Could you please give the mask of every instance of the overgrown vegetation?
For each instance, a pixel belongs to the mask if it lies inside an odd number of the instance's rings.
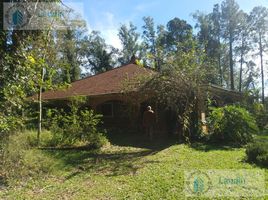
[[[261,165],[267,167],[268,167],[268,142],[266,141],[254,141],[254,142],[248,145],[246,149],[246,152],[248,161],[256,163],[256,164]]]
[[[26,131],[24,132],[19,132],[8,137],[5,142],[2,149],[0,168],[1,172],[0,175],[6,180],[8,184],[16,184],[17,181],[26,181],[32,178],[44,177],[49,174],[52,170],[54,166],[54,161],[48,157],[44,156],[43,152],[37,149],[32,148],[36,143],[36,132],[30,131]],[[44,132],[42,136],[41,142],[44,146],[49,142],[51,138],[51,134],[48,132]]]
[[[252,103],[254,104],[248,104],[249,110],[252,113],[256,120],[256,122],[258,126],[261,131],[264,131],[265,128],[268,124],[268,111],[263,104],[256,102]]]
[[[136,82],[132,80],[124,86],[127,98],[127,100],[134,104],[144,99],[152,98],[157,105],[161,105],[166,110],[172,110],[175,114],[175,120],[178,125],[178,130],[181,139],[187,142],[194,138],[194,134],[197,135],[198,131],[197,100],[203,95],[198,91],[201,85],[210,81],[211,77],[214,73],[213,69],[209,72],[205,71],[205,66],[209,66],[210,61],[206,59],[204,52],[200,51],[196,42],[193,38],[189,37],[187,41],[177,46],[177,52],[173,53],[170,53],[170,58],[165,65],[162,65],[162,70],[158,73],[152,76],[144,77],[144,75],[137,77]],[[141,88],[139,94],[133,93],[132,95],[128,93],[136,88]]]
[[[52,109],[48,111],[46,119],[46,125],[49,131],[43,131],[38,140],[36,135],[36,131],[27,131],[19,132],[21,131],[14,132],[9,129],[2,125],[4,131],[4,127],[7,132],[6,136],[2,131],[0,146],[0,155],[1,159],[0,164],[0,178],[7,180],[8,183],[19,181],[40,177],[44,177],[50,174],[51,171],[55,165],[54,160],[44,156],[44,152],[40,151],[35,147],[71,147],[86,146],[87,149],[100,149],[103,145],[107,143],[107,140],[102,129],[100,129],[101,120],[102,116],[96,114],[91,110],[84,110],[80,108],[85,101],[85,98],[79,97],[70,99],[70,112],[54,110]]]
[[[15,151],[22,156],[24,161],[19,164],[20,168],[16,168],[18,175],[22,169],[26,175],[22,181],[14,181],[10,182],[9,187],[3,187],[0,193],[0,199],[72,199],[76,200],[85,199],[185,199],[184,188],[185,179],[184,176],[184,171],[190,169],[220,169],[224,170],[229,169],[254,169],[258,170],[262,169],[258,166],[245,162],[246,156],[244,148],[231,148],[227,146],[196,143],[190,146],[183,144],[166,143],[161,139],[148,143],[139,135],[138,137],[132,134],[123,133],[118,135],[113,140],[114,144],[108,148],[104,148],[100,151],[62,150],[24,150],[20,153],[20,147]],[[25,133],[14,139],[18,142],[29,134]],[[255,197],[243,197],[243,199],[251,200]],[[229,197],[225,199],[237,199],[237,197]],[[267,176],[268,170],[262,168]],[[41,140],[46,135],[41,134]],[[18,143],[13,143],[14,149]],[[194,199],[204,199],[201,196]],[[15,176],[15,171],[11,169]],[[267,179],[265,183],[268,187]],[[260,199],[260,196],[254,199]],[[25,169],[29,169],[28,173]],[[263,199],[268,198],[264,196]]]
[[[138,55],[143,66],[155,69],[159,74],[146,84],[141,91],[145,96],[155,95],[157,103],[175,111],[177,116],[176,120],[184,140],[188,143],[198,131],[198,125],[196,109],[200,85],[210,83],[241,91],[250,91],[258,85],[258,78],[262,80],[261,86],[262,92],[257,91],[252,108],[249,102],[246,106],[254,117],[241,107],[229,106],[213,109],[209,121],[212,138],[223,143],[229,142],[241,145],[249,142],[258,129],[264,130],[268,120],[267,110],[260,103],[265,104],[264,91],[264,55],[267,50],[268,9],[264,7],[255,7],[250,14],[244,13],[234,0],[224,0],[221,5],[215,4],[212,13],[204,14],[197,12],[194,17],[196,21],[197,33],[190,24],[179,18],[172,19],[165,25],[156,26],[152,17],[144,17],[143,33],[139,34],[135,25],[122,25],[119,31],[119,38],[124,48],[121,51],[107,44],[99,32],[94,31],[87,35],[86,27],[82,26],[59,31],[54,29],[30,31],[4,30],[0,19],[0,165],[0,184],[4,176],[12,187],[3,197],[27,199],[29,194],[33,199],[40,192],[40,198],[46,198],[52,190],[54,199],[65,198],[65,189],[71,190],[71,195],[76,194],[76,198],[89,196],[95,199],[110,198],[109,191],[113,192],[112,198],[126,198],[140,199],[156,198],[183,198],[182,190],[183,178],[181,171],[186,168],[226,168],[225,162],[231,168],[254,168],[255,166],[240,162],[244,157],[244,150],[220,150],[209,147],[211,151],[207,154],[198,149],[191,149],[185,145],[174,146],[156,155],[151,155],[140,163],[138,158],[155,152],[136,153],[143,150],[114,147],[104,150],[100,149],[107,141],[103,130],[99,127],[102,118],[91,110],[80,109],[79,101],[70,100],[70,112],[50,109],[47,113],[46,126],[49,131],[43,131],[39,140],[34,132],[22,131],[27,119],[28,106],[25,100],[29,96],[39,93],[39,126],[41,131],[42,104],[41,92],[51,89],[56,89],[89,74],[95,74],[109,70],[118,65],[127,63],[133,54]],[[247,146],[248,160],[267,167],[267,145],[261,142],[255,142]],[[100,152],[78,152],[66,154],[58,150],[50,154],[35,147],[67,147],[86,145]],[[62,157],[67,158],[63,164],[71,166],[63,176],[51,178],[43,184],[43,178],[50,173],[54,175],[55,164]],[[77,180],[76,188],[66,180],[66,176],[72,177],[79,173],[88,176]],[[22,181],[33,178],[33,182],[25,181],[26,192],[17,189],[11,182]],[[118,171],[131,172],[131,176],[118,177]],[[88,70],[86,74],[81,74],[81,66]],[[144,97],[133,99],[130,93],[129,97],[136,102]],[[3,16],[3,5],[0,9],[0,18]],[[239,70],[234,59],[239,58]],[[116,176],[108,180],[105,174]],[[80,183],[84,184],[88,191],[80,187]],[[255,60],[257,52],[260,61]],[[260,63],[260,70],[255,66]],[[48,189],[50,183],[54,188]],[[35,180],[39,177],[42,183]],[[94,182],[85,182],[92,179]],[[31,124],[30,127],[38,127]]]
[[[228,142],[240,145],[245,144],[253,140],[253,134],[258,134],[258,128],[256,122],[254,118],[248,111],[243,108],[236,106],[230,105],[232,106],[227,106],[219,108],[212,108],[209,118],[209,125],[210,135],[211,139],[216,140],[219,142],[224,143]]]
[[[268,168],[268,129],[265,129],[262,133],[262,134],[255,135],[253,142],[249,143],[246,147],[246,151],[247,159],[250,163],[254,163],[260,166]]]
[[[46,119],[47,128],[53,133],[53,136],[49,145],[54,146],[70,146],[78,143],[90,146],[97,149],[103,146],[107,141],[104,135],[105,131],[101,129],[100,124],[101,126],[102,120],[102,115],[98,114],[95,114],[93,110],[80,108],[85,104],[86,98],[82,97],[75,97],[71,98],[68,105],[69,105],[70,113],[63,110],[60,111],[56,109],[48,109]]]

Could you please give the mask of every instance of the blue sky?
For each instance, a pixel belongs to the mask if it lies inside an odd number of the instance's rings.
[[[131,21],[140,29],[143,24],[142,17],[145,16],[150,16],[154,18],[156,24],[165,24],[174,17],[178,17],[185,20],[189,23],[194,26],[195,23],[191,16],[194,12],[198,10],[206,13],[211,12],[214,4],[223,2],[220,0],[78,0],[73,2],[77,2],[81,3],[84,14],[84,19],[86,20],[89,30],[97,30],[101,32],[107,43],[120,48],[120,42],[117,36],[118,29],[120,24],[127,23]],[[268,6],[268,0],[237,0],[238,3],[243,10],[249,13],[253,7],[259,5]],[[70,2],[70,0],[66,0],[63,2]]]
[[[100,31],[108,44],[112,45],[117,48],[121,48],[121,44],[117,35],[120,25],[131,21],[137,26],[140,32],[143,24],[142,18],[145,16],[150,16],[154,18],[156,25],[161,24],[166,25],[167,22],[175,17],[185,20],[193,26],[196,24],[192,17],[193,13],[198,10],[207,13],[211,12],[214,4],[223,2],[220,0],[79,0],[73,1],[67,0],[63,0],[64,3],[70,2],[79,4],[75,10],[82,11],[84,20],[86,20],[89,31],[96,30]],[[254,6],[264,6],[268,7],[268,0],[236,0],[236,1],[244,11],[249,13]],[[268,87],[266,87],[266,96],[268,92]],[[268,70],[266,68],[266,74],[268,74]],[[268,86],[268,79],[266,82]]]

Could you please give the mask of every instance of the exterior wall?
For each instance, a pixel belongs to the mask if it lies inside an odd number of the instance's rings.
[[[89,97],[88,103],[92,109],[96,111],[98,113],[103,114],[102,111],[102,106],[109,103],[112,108],[112,113],[106,116],[104,114],[103,118],[104,126],[107,128],[113,128],[128,129],[135,130],[139,128],[138,125],[138,115],[139,107],[136,105],[132,105],[126,102],[126,101],[123,95],[117,94],[113,94],[109,95],[106,95],[93,97]]]
[[[104,104],[109,103],[113,105],[113,112],[112,116],[104,116],[103,120],[104,122],[104,126],[108,128],[117,128],[129,130],[133,130],[141,132],[143,131],[142,123],[143,113],[148,105],[152,106],[152,107],[156,114],[157,119],[157,123],[155,129],[155,134],[160,135],[167,134],[174,131],[174,127],[173,119],[174,121],[173,113],[158,105],[151,99],[148,99],[148,97],[143,97],[137,98],[134,96],[140,96],[133,93],[132,94],[125,96],[122,94],[111,94],[95,96],[88,97],[88,101],[86,107],[94,110],[100,113],[101,111],[100,107]],[[228,103],[237,102],[241,99],[241,95],[236,93],[223,90],[224,89],[205,87],[207,88],[200,88],[199,93],[199,97],[196,110],[199,120],[201,119],[203,132],[207,132],[206,122],[207,108],[206,99],[207,101],[207,94],[209,93],[210,98],[214,98],[217,102],[218,106],[221,106]],[[64,107],[68,101],[63,99],[61,100],[57,100],[49,101],[49,105],[54,105],[54,107]],[[180,130],[176,126],[177,130]]]
[[[107,103],[113,103],[113,110],[114,114],[111,116],[103,117],[104,126],[108,128],[118,128],[130,130],[137,131],[141,133],[144,131],[142,126],[143,114],[149,104],[156,113],[157,122],[155,126],[155,134],[160,135],[167,134],[168,125],[167,124],[167,111],[160,106],[155,103],[152,99],[140,99],[131,103],[128,102],[128,99],[122,95],[116,94],[112,94],[110,95],[106,95],[94,97],[90,97],[88,103],[92,109],[93,109],[100,114],[100,106]],[[123,104],[123,108],[118,106],[119,101]]]

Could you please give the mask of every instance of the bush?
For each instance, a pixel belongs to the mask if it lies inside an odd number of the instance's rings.
[[[8,116],[1,113],[0,114],[0,136],[4,135],[8,135],[7,134],[15,131],[22,128],[23,126],[23,121],[20,117],[13,115],[15,116]]]
[[[263,104],[257,103],[253,103],[251,110],[253,110],[250,112],[252,112],[256,119],[257,124],[259,128],[259,129],[264,130],[265,126],[268,125],[268,113]]]
[[[258,141],[253,143],[252,143],[248,145],[246,149],[246,153],[248,161],[268,167],[268,143]]]
[[[74,103],[72,100],[70,108],[71,112],[67,113],[63,111],[52,110],[50,109],[47,114],[48,124],[50,124],[50,130],[53,134],[52,140],[54,140],[56,145],[60,145],[67,146],[73,145],[76,143],[82,143],[95,148],[99,148],[103,146],[107,141],[106,137],[104,135],[104,131],[100,129],[102,115],[95,114],[92,110],[79,110],[79,104],[75,101]]]
[[[212,108],[212,112],[210,114],[208,121],[211,139],[215,139],[219,141],[225,142],[229,142],[234,143],[239,145],[248,143],[248,142],[252,141],[252,135],[258,133],[258,128],[255,119],[251,116],[249,112],[243,108],[235,106],[226,106],[221,108]]]

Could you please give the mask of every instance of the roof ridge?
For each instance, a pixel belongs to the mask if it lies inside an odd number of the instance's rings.
[[[88,76],[78,80],[72,82],[69,84],[72,84],[76,82],[91,78],[96,76],[101,75],[105,73],[113,71],[127,66],[130,65],[135,65],[139,67],[142,67],[138,65],[133,63],[129,63],[127,64],[121,65],[121,66],[113,68],[107,71],[92,75]],[[144,67],[143,67],[144,69],[154,71],[154,70]]]

